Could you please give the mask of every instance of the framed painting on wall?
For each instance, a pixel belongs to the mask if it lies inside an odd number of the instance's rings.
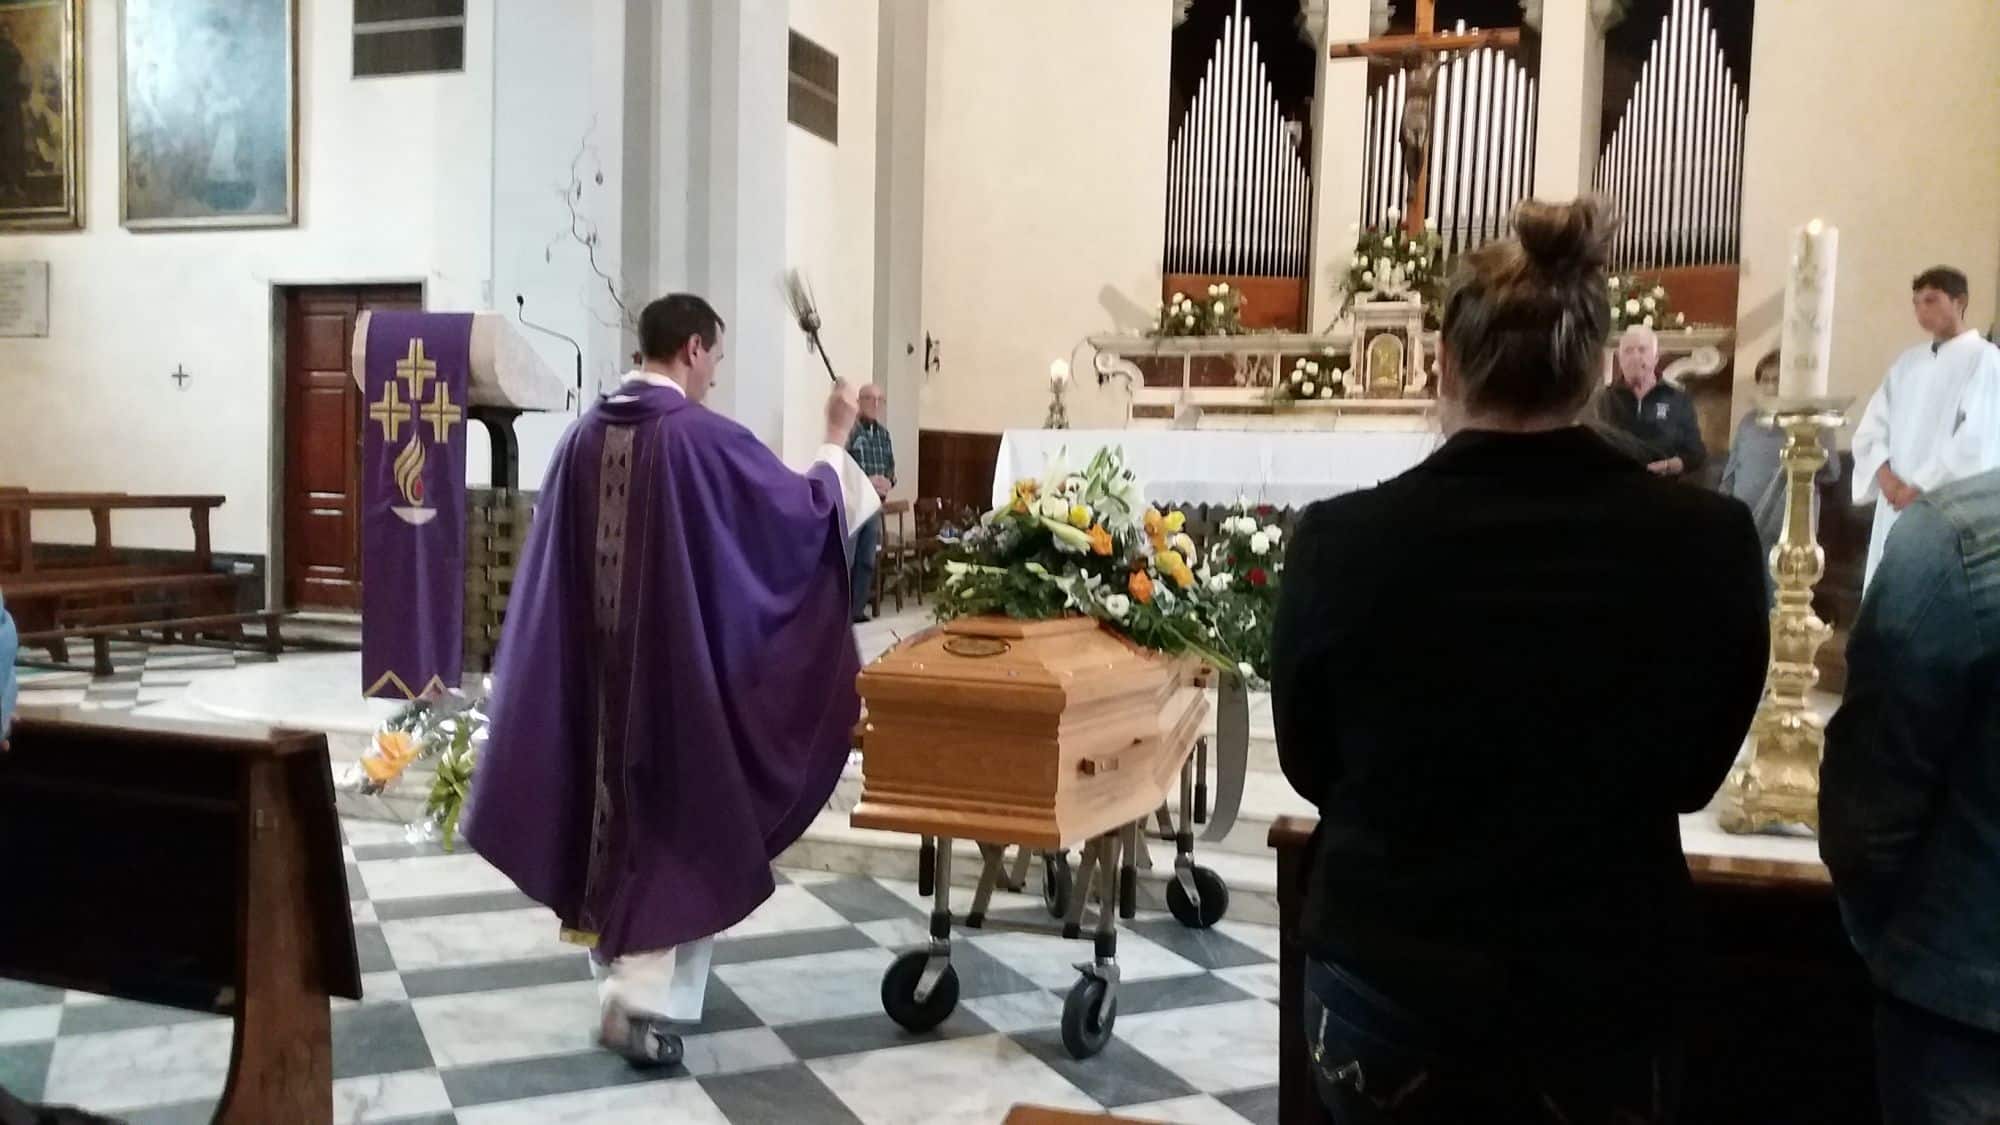
[[[124,0],[121,9],[121,195],[124,225],[133,230],[283,226],[297,222],[296,0]]]
[[[0,231],[78,229],[82,223],[82,34],[83,0],[0,0]]]

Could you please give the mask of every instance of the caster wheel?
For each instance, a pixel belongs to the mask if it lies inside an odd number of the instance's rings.
[[[1045,908],[1051,916],[1057,918],[1066,918],[1072,904],[1074,881],[1066,853],[1052,852],[1043,854],[1044,877],[1042,891]]]
[[[1085,975],[1072,989],[1067,997],[1061,1022],[1061,1035],[1065,1047],[1072,1057],[1080,1060],[1094,1057],[1102,1051],[1111,1038],[1117,1014],[1115,998],[1107,1003],[1108,987],[1105,981]]]
[[[1208,929],[1223,918],[1228,907],[1228,888],[1214,871],[1205,867],[1195,866],[1190,872],[1200,899],[1199,908],[1190,900],[1178,877],[1169,880],[1166,890],[1166,901],[1172,915],[1184,926],[1191,929]]]
[[[921,1001],[916,999],[916,989],[928,962],[928,953],[920,950],[906,953],[897,958],[885,974],[882,984],[882,1001],[885,1012],[900,1026],[913,1033],[923,1033],[936,1029],[955,1009],[959,996],[959,982],[954,968],[948,966],[929,996]]]

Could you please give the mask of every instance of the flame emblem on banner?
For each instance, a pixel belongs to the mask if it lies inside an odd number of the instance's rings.
[[[426,462],[426,452],[420,434],[413,434],[412,438],[394,460],[393,469],[396,484],[407,506],[391,508],[397,516],[413,526],[420,526],[435,518],[437,511],[425,506],[423,473]]]

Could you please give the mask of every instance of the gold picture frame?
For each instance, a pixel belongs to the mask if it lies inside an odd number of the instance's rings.
[[[293,227],[298,221],[298,0],[120,0],[120,201],[122,225],[135,231]]]
[[[83,226],[84,177],[83,46],[84,0],[0,0],[0,232],[75,230]],[[5,113],[7,101],[14,101],[17,113]]]

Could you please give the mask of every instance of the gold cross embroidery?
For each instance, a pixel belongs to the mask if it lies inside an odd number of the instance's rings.
[[[382,425],[385,445],[394,444],[400,433],[400,427],[410,422],[407,410],[410,403],[401,400],[397,383],[391,381],[385,385],[382,399],[370,406],[369,417]]]
[[[421,404],[424,400],[428,384],[437,378],[437,364],[425,356],[424,345],[422,339],[411,339],[406,357],[396,363],[396,377],[405,380],[410,388],[410,402]]]
[[[451,401],[448,387],[440,382],[436,387],[433,399],[419,408],[423,419],[433,427],[433,440],[440,444],[449,445],[450,432],[464,417],[460,407]]]

